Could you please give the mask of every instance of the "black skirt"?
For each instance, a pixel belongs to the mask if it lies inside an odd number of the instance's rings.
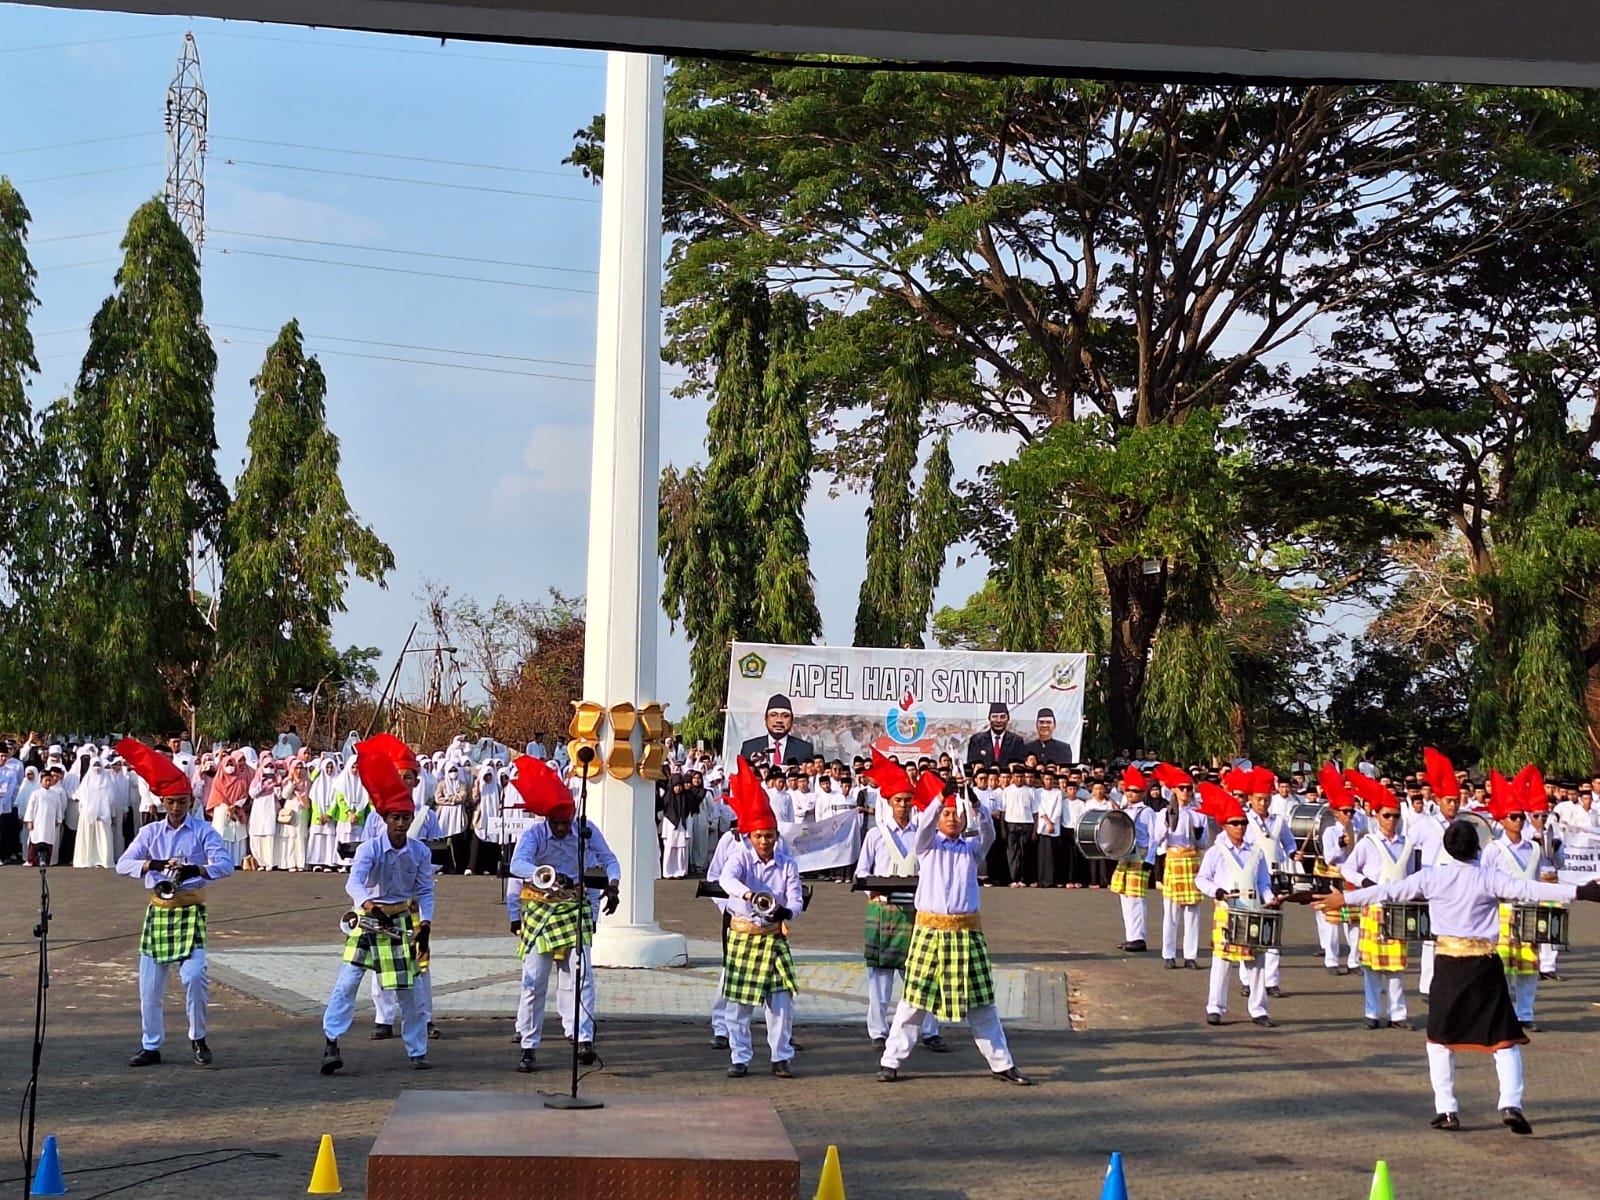
[[[1429,993],[1428,1041],[1453,1049],[1491,1051],[1529,1042],[1512,1006],[1500,957],[1496,954],[1468,957],[1453,957],[1440,954],[1435,957],[1434,973]]]

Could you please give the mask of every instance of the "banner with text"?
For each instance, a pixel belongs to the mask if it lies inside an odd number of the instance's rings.
[[[1561,852],[1559,878],[1561,882],[1580,884],[1600,877],[1600,830],[1580,827],[1565,827],[1562,832],[1564,840]]]
[[[795,716],[790,736],[830,760],[869,755],[870,747],[903,760],[949,752],[958,763],[964,762],[968,738],[989,728],[990,703],[1006,703],[1012,715],[1010,729],[1027,742],[1038,737],[1037,714],[1042,708],[1054,712],[1053,738],[1067,745],[1076,761],[1081,743],[1086,654],[1025,654],[737,643],[732,645],[723,752],[730,763],[746,749],[759,751],[772,745],[765,715],[772,695],[787,695]]]

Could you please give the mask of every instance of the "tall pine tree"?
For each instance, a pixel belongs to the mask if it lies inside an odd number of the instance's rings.
[[[866,515],[866,570],[859,594],[853,643],[858,646],[899,647],[906,643],[905,613],[907,549],[912,529],[912,475],[916,462],[923,415],[931,403],[929,361],[918,340],[885,373],[878,456],[872,470],[869,506]]]
[[[27,393],[28,379],[39,371],[28,323],[38,301],[34,289],[35,272],[27,254],[26,241],[30,215],[18,192],[7,178],[0,176],[0,465],[0,598],[0,643],[10,648],[0,658],[0,724],[26,724],[33,714],[24,712],[18,700],[33,690],[26,683],[32,641],[25,632],[30,625],[31,580],[36,572],[34,527],[28,484],[36,453],[33,410]]]
[[[158,198],[139,207],[128,225],[114,291],[91,322],[89,344],[75,389],[53,418],[66,512],[63,570],[51,598],[50,620],[67,641],[63,658],[49,680],[56,718],[69,727],[112,730],[170,728],[193,703],[195,685],[209,649],[209,634],[191,589],[190,556],[219,537],[228,496],[215,467],[216,442],[212,393],[217,358],[203,320],[199,268],[193,248]]]
[[[224,559],[215,656],[206,684],[199,726],[206,734],[231,739],[269,735],[295,690],[313,687],[332,657],[331,617],[344,610],[343,595],[350,572],[379,584],[394,565],[393,554],[371,529],[360,524],[348,505],[339,475],[340,445],[326,424],[326,381],[317,359],[305,355],[298,323],[290,320],[268,351],[260,373],[251,383],[258,398],[248,437],[249,460],[238,480],[224,526],[222,549]]]

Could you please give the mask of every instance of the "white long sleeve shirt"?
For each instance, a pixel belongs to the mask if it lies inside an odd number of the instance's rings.
[[[1477,861],[1463,863],[1450,857],[1444,864],[1421,870],[1401,880],[1347,893],[1344,900],[1352,906],[1425,901],[1429,904],[1432,933],[1436,938],[1442,936],[1496,940],[1499,932],[1499,904],[1503,901],[1517,903],[1572,903],[1578,889],[1573,885],[1519,880],[1494,867],[1485,866]]]

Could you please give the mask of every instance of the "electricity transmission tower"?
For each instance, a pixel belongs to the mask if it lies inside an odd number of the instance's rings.
[[[167,170],[164,199],[171,215],[189,238],[198,261],[201,255],[205,234],[205,199],[204,172],[207,143],[208,102],[202,79],[198,50],[192,33],[186,32],[176,71],[167,93],[165,123],[168,140]]]

